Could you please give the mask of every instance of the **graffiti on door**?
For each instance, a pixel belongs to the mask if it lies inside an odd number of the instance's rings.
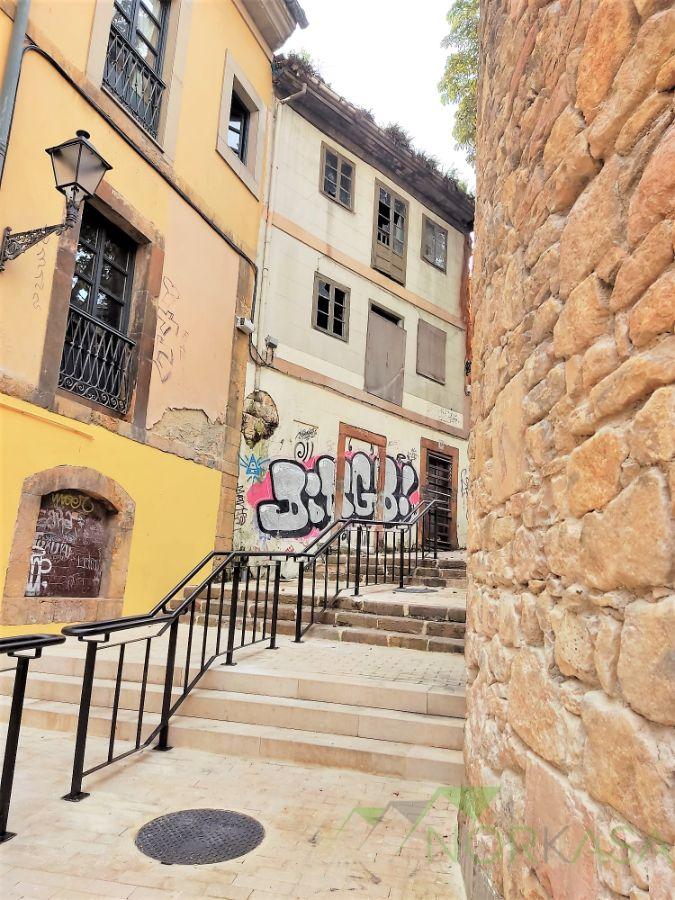
[[[264,479],[250,488],[247,495],[248,502],[254,510],[254,518],[261,533],[269,536],[295,538],[306,537],[326,527],[333,519],[335,500],[335,459],[327,454],[304,460],[282,458],[272,461]],[[377,458],[360,451],[347,455],[345,468],[343,517],[367,519],[375,517],[377,497]],[[419,478],[414,466],[406,459],[386,456],[383,503],[384,519],[388,522],[400,521],[408,515],[419,497]]]

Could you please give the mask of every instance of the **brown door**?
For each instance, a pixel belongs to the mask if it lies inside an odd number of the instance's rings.
[[[426,487],[425,498],[436,501],[431,518],[430,538],[433,542],[435,532],[439,550],[447,550],[456,549],[456,523],[454,519],[456,508],[455,488],[456,476],[454,469],[455,460],[453,455],[447,455],[438,451],[427,449],[426,464]]]

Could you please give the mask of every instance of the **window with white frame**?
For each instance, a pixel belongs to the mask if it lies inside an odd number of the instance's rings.
[[[217,151],[256,197],[260,196],[265,127],[266,123],[266,107],[253,86],[228,50],[226,57],[217,142]]]
[[[422,242],[422,257],[432,265],[444,272],[447,270],[447,258],[448,236],[447,230],[431,219],[424,215],[423,219]]]

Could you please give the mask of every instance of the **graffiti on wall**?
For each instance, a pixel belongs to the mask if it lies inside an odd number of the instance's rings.
[[[108,541],[109,514],[101,502],[78,491],[59,491],[44,496],[41,502],[31,556],[25,595],[35,597],[98,597],[100,588],[103,554]]]
[[[468,522],[468,509],[469,487],[469,472],[467,468],[461,470],[460,479],[460,490],[462,498],[464,499],[465,513]]]
[[[306,537],[326,527],[334,517],[336,459],[328,454],[303,460],[293,459],[277,459],[272,461],[264,479],[249,489],[247,499],[254,511],[255,520],[261,533],[268,536],[295,538]],[[364,519],[373,518],[376,512],[378,459],[360,451],[348,455],[345,466],[343,516]],[[385,522],[395,522],[405,518],[419,498],[419,476],[409,459],[386,456],[383,503]]]
[[[157,369],[161,382],[166,383],[172,376],[177,361],[185,355],[189,332],[182,327],[175,313],[175,306],[181,302],[181,296],[176,286],[168,276],[163,276],[163,291],[158,304],[155,349],[153,364]]]

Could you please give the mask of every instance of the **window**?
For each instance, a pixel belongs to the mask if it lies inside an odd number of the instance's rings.
[[[422,257],[428,262],[445,273],[447,266],[447,254],[448,234],[447,230],[424,215],[423,220],[422,247]]]
[[[131,114],[152,135],[156,138],[158,131],[162,97],[165,86],[161,78],[162,63],[169,4],[168,0],[115,0],[104,73],[104,83]]]
[[[446,347],[447,335],[445,331],[430,324],[420,319],[418,323],[417,358],[417,373],[441,384],[445,384],[446,378]]]
[[[353,210],[354,202],[353,198],[355,169],[351,161],[336,151],[324,144],[322,148],[322,162],[321,189],[324,194],[349,210]]]
[[[126,335],[129,316],[129,303],[136,246],[126,235],[96,212],[91,206],[86,205],[83,214],[71,291],[66,335],[59,376],[59,386],[122,413],[127,411],[130,394],[129,374],[133,342]]]
[[[313,327],[323,332],[346,341],[348,340],[349,309],[349,290],[317,274],[315,278],[313,306]]]
[[[247,146],[248,132],[250,121],[250,113],[237,94],[233,90],[230,110],[230,114],[228,130],[228,145],[239,158],[245,163],[247,154]]]
[[[376,181],[376,194],[372,266],[400,283],[405,283],[408,222],[408,203],[382,183]]]
[[[259,198],[262,172],[262,161],[266,120],[266,108],[256,91],[228,50],[226,56],[217,139],[217,151],[220,155],[252,193]]]
[[[375,395],[398,405],[402,405],[403,397],[406,339],[406,334],[401,318],[378,306],[371,304],[368,321],[365,364],[365,390]]]

